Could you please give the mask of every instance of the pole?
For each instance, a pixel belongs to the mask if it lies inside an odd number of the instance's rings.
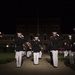
[[[37,0],[37,35],[39,35],[39,0]]]

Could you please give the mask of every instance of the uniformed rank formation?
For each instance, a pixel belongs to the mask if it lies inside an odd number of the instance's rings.
[[[26,56],[28,58],[32,57],[33,59],[33,63],[34,65],[38,65],[40,63],[39,60],[40,59],[42,58],[42,53],[43,47],[40,39],[38,39],[40,38],[36,36],[36,38],[35,36],[31,42],[30,42],[24,38],[23,34],[21,33],[17,33],[17,36],[15,40],[14,39],[15,47],[15,53],[16,65],[17,67],[21,67],[22,65],[22,60],[23,56]],[[70,64],[74,64],[75,63],[74,58],[75,60],[75,40],[72,35],[68,35],[66,39],[64,40],[62,36],[58,34],[56,33],[58,32],[52,32],[52,36],[50,36],[50,38],[47,43],[49,52],[50,54],[50,59],[52,64],[54,68],[57,68],[58,66],[58,57],[59,49],[62,48],[64,49],[64,53],[63,51],[64,55],[63,57],[69,56],[69,58]]]
[[[42,56],[42,51],[41,50],[43,49],[41,45],[41,43],[39,39],[39,37],[34,37],[34,38],[32,42],[28,42],[24,37],[22,33],[17,33],[16,39],[14,40],[15,46],[15,55],[16,63],[16,67],[18,67],[18,68],[22,66],[22,60],[23,56],[27,55],[26,56],[27,58],[31,58],[29,57],[33,56],[33,64],[35,64],[35,65],[39,64],[39,60]]]

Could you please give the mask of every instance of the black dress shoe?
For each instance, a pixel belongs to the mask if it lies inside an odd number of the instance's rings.
[[[40,65],[38,64],[33,64],[36,65]]]
[[[20,68],[22,67],[18,67],[16,68]]]
[[[54,66],[54,68],[59,68],[55,66]]]

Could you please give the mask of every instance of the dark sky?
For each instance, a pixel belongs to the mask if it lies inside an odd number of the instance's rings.
[[[62,33],[72,33],[73,31],[73,27],[75,27],[75,4],[74,0],[67,0],[69,1],[65,0],[60,1],[62,0],[59,1],[59,0],[54,1],[56,0],[49,1],[51,0],[26,0],[23,2],[18,0],[17,2],[15,1],[16,2],[12,1],[0,2],[0,31],[4,33],[9,33],[7,34],[11,33],[15,33],[15,29],[17,18],[31,19],[35,19],[39,18],[39,20],[43,18],[46,19],[56,17],[60,17],[61,19],[61,23]]]

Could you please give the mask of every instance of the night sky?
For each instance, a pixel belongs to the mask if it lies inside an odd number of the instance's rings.
[[[62,33],[73,33],[73,27],[75,27],[75,4],[74,0],[67,0],[69,1],[65,0],[59,1],[60,0],[56,1],[58,0],[54,1],[56,0],[49,1],[51,0],[26,0],[23,2],[18,0],[17,2],[15,1],[16,2],[12,1],[0,2],[0,30],[1,32],[7,34],[5,33],[9,34],[13,33],[12,34],[16,33],[15,29],[16,23],[18,18],[26,19],[29,20],[27,19],[31,20],[29,19],[35,19],[39,18],[39,20],[42,19],[46,19],[58,17],[61,18],[61,23]]]

